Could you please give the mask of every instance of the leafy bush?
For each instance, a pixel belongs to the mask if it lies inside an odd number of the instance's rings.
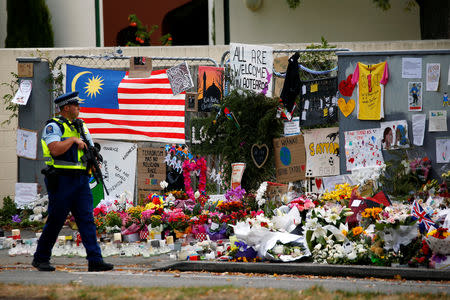
[[[3,207],[0,211],[0,224],[1,226],[10,225],[12,224],[12,216],[17,215],[17,208],[15,202],[10,198],[12,197],[8,196],[3,198]]]

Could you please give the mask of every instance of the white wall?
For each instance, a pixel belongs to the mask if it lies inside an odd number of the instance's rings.
[[[55,47],[96,47],[95,12],[95,0],[45,0],[50,11],[52,24],[54,35]]]
[[[248,9],[245,5],[245,0],[230,0],[230,42],[253,43],[257,44],[270,43],[304,43],[319,42],[322,35],[327,40],[332,42],[409,40],[420,40],[420,25],[419,10],[417,6],[410,11],[405,11],[405,1],[395,0],[390,0],[392,7],[387,11],[383,11],[375,6],[372,0],[302,0],[300,5],[294,10],[289,8],[286,0],[263,0],[260,8],[255,12]],[[216,41],[223,41],[223,23],[217,21],[221,16],[217,14],[223,14],[223,0],[215,0],[216,11]]]
[[[7,34],[7,15],[6,4],[6,0],[0,0],[0,48],[6,47],[5,46],[5,41]]]

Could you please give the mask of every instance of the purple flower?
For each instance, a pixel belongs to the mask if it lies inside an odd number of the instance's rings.
[[[15,223],[20,223],[21,221],[20,217],[18,216],[20,215],[15,214],[17,215],[12,216],[12,221]]]
[[[236,200],[240,200],[244,197],[246,192],[244,188],[243,190],[240,185],[234,189],[231,189],[226,192],[225,197],[227,200],[231,201]]]

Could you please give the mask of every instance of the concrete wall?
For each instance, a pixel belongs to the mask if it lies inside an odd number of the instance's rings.
[[[246,7],[245,2],[256,2],[247,0],[239,0],[237,1],[229,1],[230,37],[230,42],[254,43],[258,44],[288,42],[294,43],[313,42],[318,42],[323,35],[327,41],[376,41],[399,40],[413,40],[420,39],[420,24],[419,9],[416,5],[409,11],[405,10],[406,1],[390,1],[392,7],[387,11],[383,11],[375,6],[372,0],[302,0],[300,5],[294,10],[289,8],[286,0],[261,0],[262,4],[258,10],[252,11]],[[224,43],[223,10],[223,0],[215,0],[216,24],[216,44]]]
[[[17,118],[10,125],[0,126],[0,203],[5,196],[13,196],[17,179],[16,133],[17,125]],[[53,59],[60,55],[98,55],[112,52],[113,48],[55,48],[53,49],[40,49],[41,54],[37,53],[36,49],[0,49],[0,83],[12,82],[13,78],[10,72],[17,72],[16,57],[35,57],[39,55]],[[199,46],[197,47],[131,47],[123,48],[124,55],[129,56],[152,56],[175,57],[211,57],[219,63],[224,52],[229,50],[229,46]],[[409,50],[416,49],[450,49],[450,40],[435,40],[431,41],[405,41],[365,43],[349,42],[335,43],[340,48],[348,48],[355,51]],[[307,44],[273,44],[272,46],[277,49],[304,49]],[[6,105],[0,99],[0,123],[5,120],[10,116],[10,112],[5,110]],[[1,84],[0,89],[0,98],[11,91]]]

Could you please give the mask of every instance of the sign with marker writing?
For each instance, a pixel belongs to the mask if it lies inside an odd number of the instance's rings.
[[[138,189],[140,195],[142,190],[148,191],[152,191],[161,190],[160,182],[166,179],[166,164],[164,163],[165,153],[164,148],[158,148],[144,147],[138,149],[137,169],[138,171]]]
[[[265,46],[232,43],[230,50],[230,64],[233,88],[249,90],[259,93],[263,93],[268,97],[272,97],[272,89],[273,57],[273,48]]]
[[[95,140],[100,144],[101,148],[100,154],[103,156],[103,162],[101,165],[101,169],[104,176],[104,182],[110,194],[109,198],[113,200],[118,199],[122,193],[127,192],[134,196],[137,152],[137,144],[133,143],[122,142],[102,140]],[[91,186],[91,190],[95,187]],[[106,199],[108,196],[104,195]]]

